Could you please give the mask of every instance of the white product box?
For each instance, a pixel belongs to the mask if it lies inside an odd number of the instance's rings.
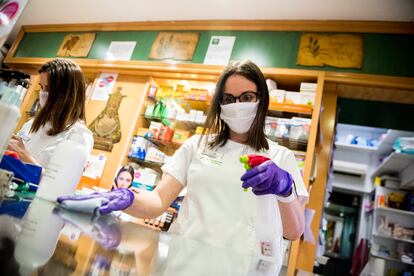
[[[317,84],[316,83],[312,83],[302,82],[300,85],[300,92],[313,92],[315,93],[317,88]]]
[[[279,89],[274,89],[269,92],[270,102],[273,103],[283,103],[285,99],[285,90]]]
[[[197,110],[191,109],[189,113],[189,116],[188,121],[195,122],[197,117]]]
[[[269,91],[277,89],[277,84],[274,80],[270,79],[266,79],[266,83]]]
[[[307,92],[300,92],[301,100],[301,104],[313,106],[315,101],[315,97],[316,95],[315,93]]]
[[[195,122],[198,123],[204,123],[205,119],[204,112],[202,111],[197,111],[196,119]]]
[[[302,102],[301,97],[301,93],[292,91],[286,91],[285,94],[285,101],[283,102],[290,104],[301,104]]]
[[[181,121],[188,121],[189,119],[189,114],[184,112],[179,112],[181,113],[177,113],[176,120]]]
[[[147,151],[147,153],[145,157],[145,160],[156,162],[157,162],[164,163],[165,153],[159,150],[154,147],[150,147]]]

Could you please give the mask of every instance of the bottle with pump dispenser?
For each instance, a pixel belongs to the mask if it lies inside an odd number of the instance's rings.
[[[58,196],[73,195],[77,185],[81,177],[89,154],[89,150],[83,143],[83,138],[82,133],[72,132],[67,139],[58,144],[51,157],[48,164],[44,169],[44,175],[43,175],[37,191],[36,196],[43,199],[55,202]]]
[[[0,69],[0,137],[0,161],[2,157],[15,128],[21,116],[19,108],[26,94],[29,83],[28,81],[29,75],[20,72]]]

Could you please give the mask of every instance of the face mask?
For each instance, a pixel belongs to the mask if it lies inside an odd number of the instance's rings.
[[[50,94],[46,91],[41,90],[39,93],[39,103],[41,107],[45,107],[43,106],[45,105],[48,98],[48,94]]]
[[[221,111],[220,118],[229,126],[231,130],[239,134],[242,134],[248,132],[253,122],[257,112],[258,106],[258,102],[250,102],[248,103],[236,103],[224,105],[221,105]]]

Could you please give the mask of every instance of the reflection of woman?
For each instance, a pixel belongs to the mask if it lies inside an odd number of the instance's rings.
[[[23,162],[46,166],[57,145],[62,141],[67,139],[72,132],[80,134],[83,138],[83,143],[90,152],[93,146],[93,137],[91,132],[87,128],[84,123],[85,119],[85,80],[80,67],[75,63],[68,59],[58,58],[44,64],[40,69],[39,82],[41,89],[39,96],[39,100],[41,108],[34,118],[25,124],[19,132],[18,136],[14,135],[8,144],[8,149],[17,152]]]
[[[114,184],[113,185],[112,190],[116,188],[130,188],[132,187],[132,183],[134,179],[134,169],[130,166],[126,167],[122,167],[118,172],[117,175],[114,180]]]
[[[293,152],[267,139],[264,130],[264,125],[269,103],[269,93],[263,74],[254,63],[247,61],[231,65],[224,70],[218,81],[205,126],[210,131],[202,136],[193,136],[182,145],[162,168],[164,175],[153,192],[135,195],[127,189],[120,189],[105,193],[87,196],[63,197],[58,201],[88,199],[95,197],[103,197],[111,201],[99,210],[103,214],[116,210],[126,209],[127,213],[140,218],[152,218],[161,215],[184,188],[188,188],[178,216],[170,230],[189,238],[204,242],[214,246],[229,248],[237,252],[257,253],[271,259],[277,266],[275,270],[279,269],[283,258],[282,237],[292,240],[298,239],[302,235],[304,227],[304,213],[302,207],[302,200],[306,199],[308,194],[297,166]],[[240,162],[240,155],[254,154],[271,159],[245,172]],[[243,188],[252,188],[244,193]]]

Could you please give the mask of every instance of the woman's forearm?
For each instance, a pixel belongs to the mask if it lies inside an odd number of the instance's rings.
[[[126,208],[125,212],[135,217],[142,218],[154,218],[159,216],[168,209],[170,205],[177,197],[183,188],[183,187],[175,178],[168,174],[164,174],[161,180],[153,191],[148,193],[138,194],[135,197],[134,203],[127,209]]]
[[[26,151],[22,152],[21,153],[20,151],[19,156],[22,162],[31,164],[39,166],[41,166],[39,162],[32,156]]]
[[[282,221],[283,229],[283,235],[286,239],[293,240],[299,239],[303,233],[304,229],[304,213],[303,208],[298,199],[295,200],[289,203],[278,202]]]
[[[151,193],[137,194],[135,196],[134,203],[128,208],[123,211],[132,216],[140,218],[154,218],[160,216],[168,207],[163,205],[159,196],[154,192],[149,192]]]

